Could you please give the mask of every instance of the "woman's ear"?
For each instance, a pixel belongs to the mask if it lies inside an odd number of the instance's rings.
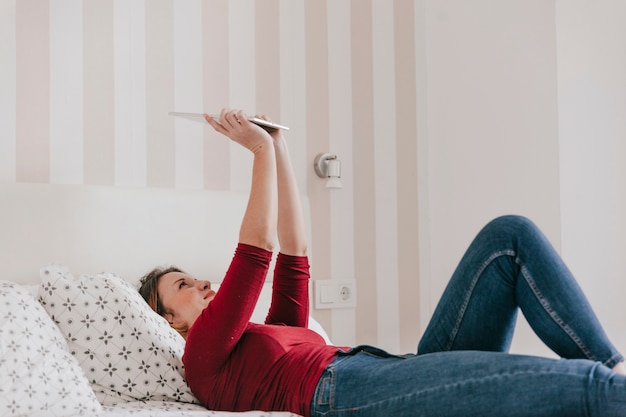
[[[163,316],[167,321],[170,325],[171,327],[174,323],[174,315],[171,313],[164,313]]]
[[[186,339],[188,330],[189,330],[189,326],[186,323],[182,322],[176,322],[176,318],[174,314],[172,313],[164,313],[162,317],[164,317],[167,321],[169,323],[170,327],[177,331],[184,339]]]

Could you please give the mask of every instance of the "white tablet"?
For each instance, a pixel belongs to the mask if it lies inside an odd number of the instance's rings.
[[[194,121],[203,123],[207,123],[202,113],[173,112],[167,113],[172,116],[180,117],[188,119]],[[289,127],[284,126],[273,122],[269,122],[265,120],[258,118],[254,117],[250,117],[247,119],[251,122],[263,127],[267,127],[277,129],[289,130]],[[209,116],[215,119],[219,119],[219,115],[215,114],[209,114]]]

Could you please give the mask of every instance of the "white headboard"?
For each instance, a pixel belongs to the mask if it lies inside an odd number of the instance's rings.
[[[113,272],[134,283],[153,267],[174,264],[196,277],[217,282],[221,281],[231,259],[238,239],[239,227],[247,201],[247,193],[237,192],[73,185],[59,185],[20,183],[0,183],[0,257],[5,279],[24,284],[35,284],[39,282],[39,268],[54,262],[66,264],[75,274]],[[305,217],[309,220],[308,203],[304,197]]]

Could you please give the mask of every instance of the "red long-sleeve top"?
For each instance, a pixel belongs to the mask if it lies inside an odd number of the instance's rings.
[[[187,380],[192,391],[203,405],[212,410],[235,411],[261,410],[268,411],[289,411],[308,417],[314,391],[323,370],[337,356],[337,347],[326,345],[322,337],[307,328],[309,312],[308,282],[309,278],[308,258],[279,254],[275,265],[271,306],[264,325],[249,322],[267,274],[272,253],[253,246],[239,244],[219,291],[192,326],[188,333],[183,359]]]

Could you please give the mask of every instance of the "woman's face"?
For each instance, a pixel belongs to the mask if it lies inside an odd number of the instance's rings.
[[[171,272],[162,276],[159,280],[157,286],[157,291],[162,304],[166,312],[164,316],[171,325],[178,327],[185,325],[190,328],[202,311],[212,300],[216,293],[211,288],[209,281],[199,281],[182,272]]]

